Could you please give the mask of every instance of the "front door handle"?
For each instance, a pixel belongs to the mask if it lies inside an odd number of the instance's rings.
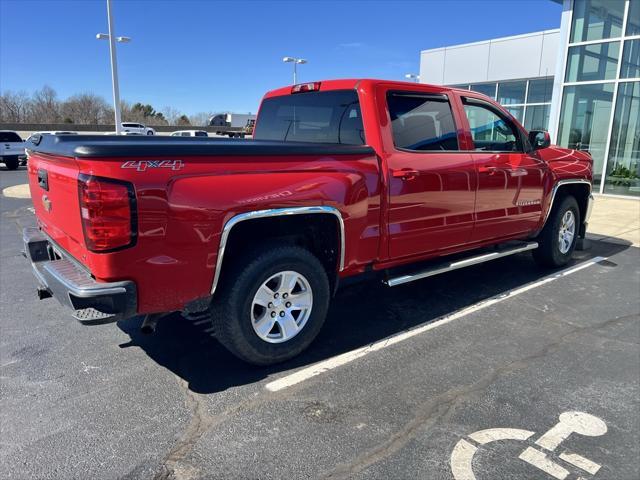
[[[491,175],[495,174],[498,169],[497,167],[493,166],[480,166],[478,169],[479,173],[487,173],[490,175]]]
[[[392,175],[394,178],[398,178],[407,180],[411,180],[416,178],[419,174],[419,171],[411,169],[406,168],[404,169],[394,170],[392,171]]]

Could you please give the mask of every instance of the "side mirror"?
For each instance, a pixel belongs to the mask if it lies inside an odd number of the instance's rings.
[[[550,146],[550,136],[547,131],[539,130],[533,130],[529,132],[529,140],[534,150],[546,148]]]

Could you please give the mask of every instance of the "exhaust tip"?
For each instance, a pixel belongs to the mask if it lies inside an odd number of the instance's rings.
[[[154,333],[156,328],[154,324],[154,326],[148,325],[142,325],[140,329],[141,333],[146,334],[144,335],[149,335]]]
[[[38,287],[40,288],[37,288],[37,295],[38,299],[42,300],[45,299],[50,298],[52,297],[52,293],[47,289],[42,287]]]
[[[141,333],[148,335],[152,334],[156,331],[156,327],[158,320],[164,316],[164,314],[150,314],[145,316],[140,328]]]

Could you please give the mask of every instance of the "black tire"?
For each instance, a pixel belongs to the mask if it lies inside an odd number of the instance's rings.
[[[17,169],[19,165],[19,161],[18,157],[5,157],[3,161],[5,165],[8,170],[15,170]]]
[[[317,258],[306,249],[295,246],[271,246],[260,250],[233,265],[225,272],[218,286],[219,289],[211,305],[212,320],[215,334],[220,343],[233,354],[248,363],[260,366],[272,365],[293,358],[307,348],[318,334],[326,318],[330,296],[330,290],[327,275],[322,265]],[[276,273],[290,270],[302,274],[308,282],[314,297],[310,315],[302,329],[289,340],[279,343],[271,343],[259,337],[252,325],[252,307],[254,296],[260,286]]]
[[[149,136],[150,134],[151,136],[154,135],[153,131],[147,131],[147,135]]]
[[[581,223],[580,212],[576,199],[572,196],[564,196],[554,205],[545,225],[537,240],[540,246],[533,251],[533,257],[538,264],[545,267],[560,267],[566,265],[571,258],[575,248],[579,233]],[[573,240],[567,252],[563,253],[560,248],[559,240],[559,236],[562,220],[567,211],[573,211],[575,223]]]

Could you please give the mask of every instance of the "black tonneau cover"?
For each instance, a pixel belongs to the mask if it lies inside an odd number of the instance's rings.
[[[302,155],[366,155],[375,153],[371,147],[364,145],[352,145],[254,140],[194,137],[146,136],[86,135],[33,135],[25,144],[27,151],[70,157],[123,157],[175,156],[265,156]]]

